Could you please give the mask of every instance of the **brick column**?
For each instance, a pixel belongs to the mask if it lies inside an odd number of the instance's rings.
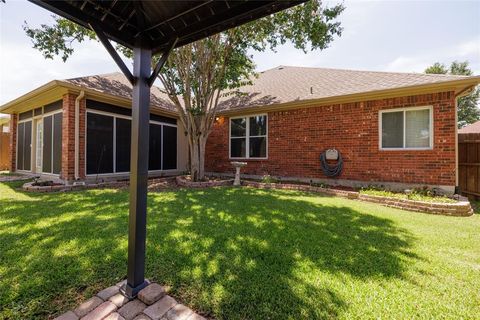
[[[63,96],[63,107],[62,130],[62,162],[60,178],[66,181],[74,181],[74,160],[75,138],[75,100],[77,96],[73,94],[69,93]]]
[[[79,151],[78,149],[79,155],[79,171],[78,171],[80,179],[85,179],[86,165],[85,155],[86,153],[86,115],[86,98],[80,100],[79,109]]]
[[[9,146],[9,168],[10,172],[12,172],[16,171],[16,151],[17,131],[17,127],[18,115],[14,114],[10,114],[10,121]]]

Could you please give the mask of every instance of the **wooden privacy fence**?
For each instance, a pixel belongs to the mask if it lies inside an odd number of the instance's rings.
[[[8,164],[9,160],[8,152],[9,148],[9,135],[8,133],[0,132],[0,171],[3,170],[7,170],[9,166]]]
[[[459,185],[460,191],[463,195],[473,197],[480,197],[480,133],[470,133],[466,134],[458,134],[458,155]]]

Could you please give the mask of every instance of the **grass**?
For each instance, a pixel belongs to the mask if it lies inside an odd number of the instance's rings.
[[[146,277],[170,286],[173,294],[177,299],[208,316],[223,319],[472,319],[480,315],[480,215],[463,218],[427,215],[387,208],[374,204],[292,191],[239,188],[217,188],[205,190],[179,190],[149,194]],[[2,183],[0,187],[0,319],[42,319],[61,314],[100,290],[121,280],[126,272],[128,193],[124,190],[92,190],[72,193],[28,194],[15,189],[21,183]]]
[[[368,189],[361,189],[359,192],[364,194],[378,196],[389,197],[401,199],[416,200],[416,201],[433,202],[449,203],[453,203],[457,202],[456,200],[449,198],[445,196],[434,196],[430,195],[420,192],[413,191],[409,193],[392,192],[392,191],[370,188]]]
[[[14,172],[6,171],[0,171],[0,176],[19,176],[19,174]]]

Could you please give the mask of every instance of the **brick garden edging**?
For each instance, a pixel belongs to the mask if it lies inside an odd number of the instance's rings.
[[[28,180],[32,179],[37,176],[30,174],[23,174],[19,175],[0,175],[0,182],[11,182]]]
[[[127,181],[112,181],[110,182],[93,183],[82,185],[68,185],[60,184],[49,186],[34,186],[32,182],[25,183],[22,187],[25,191],[32,192],[51,192],[70,191],[83,190],[87,189],[104,188],[113,187],[111,188],[116,188],[128,186],[129,182]]]
[[[106,188],[121,188],[129,186],[129,180],[122,181],[109,181],[93,183],[87,183],[83,185],[68,185],[60,184],[62,185],[44,186],[33,186],[34,181],[25,183],[22,187],[25,191],[32,192],[61,192],[83,190],[89,189]],[[148,183],[149,187],[154,185],[160,183],[164,182],[169,179],[174,179],[171,177],[160,177],[148,179]]]
[[[123,320],[156,320],[160,319],[177,320],[207,320],[184,305],[179,303],[173,298],[166,293],[166,288],[156,283],[152,283],[140,291],[137,297],[130,301],[120,293],[119,289],[126,282],[125,280],[101,291],[95,296],[86,301],[73,310],[67,312],[55,318],[54,320]]]
[[[210,187],[225,186],[229,186],[233,185],[233,179],[208,181],[202,182],[196,182],[192,181],[185,176],[177,176],[176,178],[176,182],[179,186],[183,187],[192,188],[203,188]]]
[[[351,191],[327,188],[308,185],[280,183],[264,183],[255,181],[243,180],[241,185],[265,189],[277,189],[294,190],[312,192],[376,203],[382,205],[411,211],[450,216],[470,216],[474,213],[468,198],[462,197],[455,203],[428,202],[413,200],[363,194],[355,191]],[[28,182],[23,185],[23,189],[30,192],[48,192],[69,191],[100,188],[119,188],[129,186],[129,181],[111,181],[92,184],[75,185],[32,186],[33,182]],[[178,186],[190,188],[203,188],[221,186],[231,186],[233,183],[233,179],[203,182],[192,182],[184,176],[176,176],[175,180]],[[149,179],[149,185],[164,181],[165,178],[156,178],[154,179]]]
[[[347,191],[307,185],[276,183],[265,183],[253,181],[246,181],[242,181],[242,185],[264,189],[279,189],[294,190],[320,193],[352,199],[376,203],[386,206],[410,211],[421,212],[440,215],[457,216],[470,216],[473,214],[473,210],[467,198],[461,196],[460,201],[453,203],[428,202],[406,199],[401,199],[388,197],[369,195],[364,194],[354,191]]]
[[[336,196],[352,199],[358,199],[358,192],[326,188],[307,185],[297,184],[275,183],[265,183],[253,181],[249,181],[243,180],[241,185],[254,187],[262,189],[280,189],[293,190],[313,192],[321,193]]]
[[[370,195],[360,193],[358,198],[359,200],[377,203],[385,206],[418,212],[424,212],[433,214],[453,216],[470,216],[474,213],[470,203],[467,198],[462,197],[458,202],[454,203],[429,202],[406,199],[402,199]]]

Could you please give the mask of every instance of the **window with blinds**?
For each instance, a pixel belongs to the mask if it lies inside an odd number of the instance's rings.
[[[433,147],[433,130],[432,107],[421,107],[419,108],[409,108],[380,111],[380,149],[429,149]]]

